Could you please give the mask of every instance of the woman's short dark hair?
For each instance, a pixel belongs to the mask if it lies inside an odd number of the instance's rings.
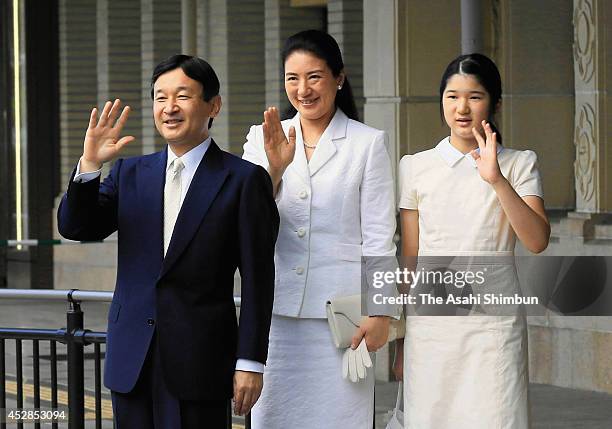
[[[459,56],[452,61],[447,67],[442,77],[439,90],[440,102],[440,115],[444,118],[442,102],[444,93],[449,79],[456,74],[473,76],[485,89],[489,95],[490,99],[490,105],[487,119],[496,135],[498,143],[502,143],[502,137],[498,130],[494,118],[496,107],[501,98],[502,92],[502,87],[500,74],[498,68],[492,60],[483,54],[473,53]]]
[[[202,96],[203,100],[208,102],[214,97],[219,95],[220,83],[218,78],[214,70],[210,64],[201,58],[187,55],[177,54],[169,57],[160,62],[155,68],[151,80],[151,97],[153,100],[154,94],[154,84],[161,75],[180,67],[185,74],[190,78],[200,83],[203,87]],[[209,118],[208,128],[212,127],[213,118]]]
[[[344,69],[344,65],[340,49],[335,39],[327,33],[317,30],[307,30],[295,34],[289,37],[286,41],[282,51],[282,60],[284,65],[288,57],[294,52],[299,51],[308,52],[325,61],[332,72],[333,76],[337,77]],[[339,108],[350,118],[355,120],[359,120],[359,116],[357,110],[352,90],[346,75],[341,89],[337,92],[335,100],[335,105]],[[291,104],[284,115],[284,119],[294,116],[297,111]]]

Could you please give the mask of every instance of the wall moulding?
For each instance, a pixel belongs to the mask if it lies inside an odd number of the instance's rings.
[[[597,210],[596,192],[597,188],[597,143],[598,139],[597,130],[596,114],[595,110],[588,101],[576,106],[575,132],[574,143],[576,147],[576,158],[574,165],[576,183],[577,211],[593,212]]]
[[[595,71],[596,58],[597,48],[596,43],[595,4],[593,0],[576,0],[575,4],[573,21],[574,25],[574,40],[573,49],[576,73],[576,77],[578,77],[585,83],[592,82]]]

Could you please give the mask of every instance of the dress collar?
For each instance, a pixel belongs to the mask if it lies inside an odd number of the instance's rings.
[[[461,159],[465,158],[475,167],[477,166],[475,161],[472,156],[469,152],[464,154],[456,148],[450,143],[450,136],[446,137],[438,143],[435,149],[441,157],[451,168],[458,164]],[[500,144],[498,144],[497,149],[497,155],[503,150],[503,146]],[[479,148],[475,150],[479,153]]]

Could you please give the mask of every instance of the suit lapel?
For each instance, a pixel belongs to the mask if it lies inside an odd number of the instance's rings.
[[[344,113],[338,108],[330,123],[319,140],[317,147],[312,156],[308,165],[311,177],[324,166],[334,155],[337,151],[336,142],[334,141],[345,137],[348,123],[348,119]]]
[[[138,169],[137,178],[137,192],[139,196],[138,201],[139,207],[147,212],[139,218],[139,224],[144,232],[142,239],[144,240],[143,247],[150,250],[152,255],[160,264],[163,257],[163,201],[167,156],[167,149],[163,151],[149,156],[143,159]]]
[[[167,253],[162,265],[161,278],[176,261],[192,238],[226,179],[229,172],[223,165],[221,151],[213,140],[198,167],[192,180],[187,194],[179,212]]]

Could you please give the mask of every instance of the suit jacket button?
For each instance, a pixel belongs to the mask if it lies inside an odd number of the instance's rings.
[[[148,319],[147,320],[147,325],[149,326],[153,326],[155,323],[154,319],[150,318]]]
[[[307,191],[304,190],[299,193],[299,198],[304,199],[306,199],[308,195]]]

